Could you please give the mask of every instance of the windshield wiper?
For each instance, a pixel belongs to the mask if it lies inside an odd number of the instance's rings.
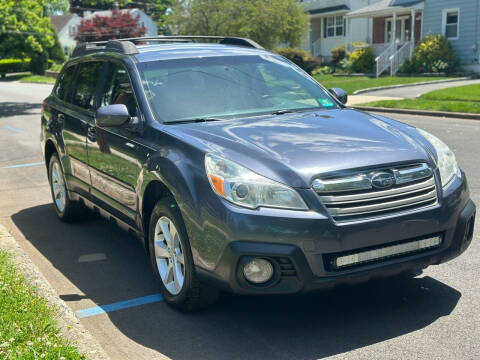
[[[214,121],[221,121],[226,119],[210,117],[205,117],[203,118],[187,119],[177,120],[165,122],[163,123],[168,125],[171,124],[177,124],[192,123],[196,123]]]
[[[284,114],[293,113],[307,112],[311,111],[324,110],[323,108],[317,107],[313,107],[311,108],[292,109],[284,109],[273,112],[271,115],[280,115]]]
[[[284,114],[298,112],[295,110],[289,110],[283,109],[285,110],[279,110],[272,113],[270,114],[273,115],[280,115]]]

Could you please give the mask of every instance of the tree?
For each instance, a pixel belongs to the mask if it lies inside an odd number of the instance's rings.
[[[46,5],[46,13],[48,16],[67,13],[69,9],[69,1],[67,0],[47,0]]]
[[[304,13],[302,6],[295,0],[177,0],[168,19],[172,32],[182,35],[220,35],[241,36],[251,38],[267,48],[274,48],[280,44],[287,44],[292,47],[300,45],[308,29],[308,15]]]
[[[70,8],[71,12],[75,13],[81,16],[85,10],[86,11],[105,10],[112,9],[114,3],[118,3],[118,5],[122,8],[129,4],[133,0],[70,0]]]
[[[152,18],[157,24],[160,33],[164,33],[168,32],[168,28],[166,25],[167,13],[173,4],[174,0],[116,0],[70,0],[71,6],[71,11],[76,13],[82,15],[85,10],[89,11],[111,9],[116,1],[121,8],[139,8]],[[65,0],[56,0],[59,1],[67,1]]]
[[[130,7],[136,7],[141,9],[155,21],[158,27],[159,33],[164,34],[168,34],[169,30],[167,25],[168,11],[172,6],[175,0],[136,0],[135,2],[128,5]]]
[[[90,19],[83,19],[78,27],[77,34],[75,40],[82,42],[99,41],[132,37],[139,37],[145,34],[146,30],[144,26],[139,27],[139,16],[134,17],[127,11],[112,10],[112,16],[101,16],[97,15]]]
[[[55,31],[51,25],[50,20],[45,14],[46,0],[18,0],[12,1],[0,0],[0,57],[31,58],[32,72],[42,74],[46,68],[48,57],[48,52],[55,44]]]

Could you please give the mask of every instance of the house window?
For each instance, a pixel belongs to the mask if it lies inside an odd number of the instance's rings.
[[[459,9],[445,9],[443,12],[443,32],[445,36],[449,39],[453,39],[454,40],[459,38]]]
[[[344,16],[330,16],[332,17],[328,17],[324,18],[324,38],[331,37],[344,36],[345,34],[345,21]]]

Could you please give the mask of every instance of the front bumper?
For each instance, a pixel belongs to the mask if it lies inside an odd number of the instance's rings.
[[[466,250],[473,238],[473,228],[475,213],[475,205],[470,199],[465,177],[463,173],[461,177],[455,179],[442,193],[438,206],[421,212],[385,219],[341,225],[335,223],[326,216],[316,212],[307,213],[279,210],[265,210],[255,213],[225,204],[226,214],[223,225],[217,228],[228,229],[229,233],[225,237],[225,231],[217,234],[220,239],[223,235],[226,245],[221,254],[209,268],[196,261],[198,275],[204,280],[227,291],[244,294],[281,294],[313,291],[332,287],[342,284],[351,284],[423,269],[430,265],[439,264],[456,257]],[[386,246],[390,244],[429,236],[433,234],[440,234],[443,240],[440,246],[421,252],[407,254],[350,268],[334,270],[329,266],[328,259],[334,254],[342,254],[358,250]],[[242,277],[241,263],[252,256],[267,258],[272,262],[276,270],[274,279],[263,285],[252,285]]]

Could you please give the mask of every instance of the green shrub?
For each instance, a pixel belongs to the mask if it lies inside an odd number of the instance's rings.
[[[351,63],[351,71],[358,73],[371,73],[374,65],[374,53],[372,48],[368,46],[363,46],[355,49],[353,52],[349,53],[349,60]]]
[[[340,61],[344,59],[346,55],[345,44],[343,44],[339,46],[331,49],[331,62],[334,67],[336,67],[340,62]]]
[[[35,54],[32,58],[30,64],[30,71],[34,74],[40,75],[44,75],[45,70],[48,68],[48,57],[46,53],[35,53]]]
[[[354,72],[352,68],[352,61],[351,61],[347,58],[343,58],[339,63],[340,68],[346,73],[350,73]]]
[[[49,70],[52,71],[60,72],[63,67],[64,64],[60,64],[54,63],[53,65],[49,67]]]
[[[312,56],[308,51],[300,49],[288,48],[282,48],[277,50],[277,53],[285,57],[300,67],[307,72],[310,73],[315,69],[321,65],[320,59]]]
[[[320,75],[331,74],[335,71],[334,70],[332,67],[328,66],[321,66],[323,67],[319,67],[312,71],[312,75]]]
[[[28,71],[29,69],[30,59],[23,59],[25,60],[17,59],[1,59],[0,62],[0,74],[2,74],[20,72]]]
[[[444,72],[448,73],[457,70],[459,65],[459,61],[454,52],[451,44],[447,38],[444,35],[439,34],[435,35],[427,35],[415,48],[411,60],[404,63],[399,72],[408,73],[417,73],[434,72],[432,73]]]

